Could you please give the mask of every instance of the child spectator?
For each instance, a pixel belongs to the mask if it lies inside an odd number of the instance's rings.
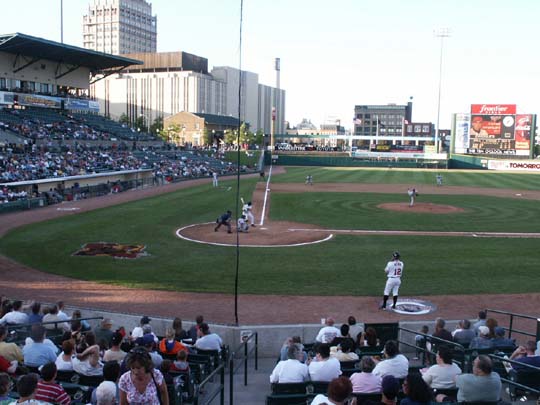
[[[183,372],[187,373],[191,370],[189,364],[187,360],[188,356],[187,351],[182,350],[177,353],[177,358],[172,364],[170,368],[170,371],[179,372]]]

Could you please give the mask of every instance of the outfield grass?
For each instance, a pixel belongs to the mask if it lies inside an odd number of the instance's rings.
[[[174,231],[183,225],[212,221],[227,208],[235,207],[235,181],[220,181],[221,187],[217,189],[205,185],[135,202],[27,226],[13,231],[0,240],[0,252],[30,266],[52,273],[104,283],[167,290],[233,293],[236,253],[235,247],[216,247],[187,242],[175,237]],[[357,295],[380,295],[385,279],[382,269],[393,250],[400,250],[406,265],[402,294],[459,294],[536,292],[540,290],[540,278],[532,276],[540,257],[537,239],[490,239],[486,238],[369,236],[340,235],[323,244],[301,247],[260,249],[240,248],[240,292],[260,294]],[[375,207],[380,202],[403,201],[403,196],[362,193],[333,193],[283,194],[272,194],[271,217],[338,228],[470,230],[474,226],[480,230],[538,232],[538,202],[522,200],[473,196],[429,196],[431,201],[461,206],[467,210],[463,214],[433,216],[382,211]],[[145,244],[150,255],[136,260],[119,260],[106,257],[96,258],[71,256],[83,243],[100,241]],[[252,193],[257,179],[242,179],[240,194],[245,198]],[[293,170],[289,174],[274,177],[275,181],[287,176],[294,176],[302,182],[302,170]],[[356,171],[355,176],[373,176],[390,171]],[[534,177],[526,174],[520,181],[519,176],[510,181],[516,184],[529,182]],[[313,177],[333,174],[334,170],[317,169]],[[487,183],[479,181],[476,186],[485,187]]]

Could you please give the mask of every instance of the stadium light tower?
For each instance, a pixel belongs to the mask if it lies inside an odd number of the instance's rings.
[[[436,130],[435,145],[436,153],[438,153],[440,148],[440,141],[439,137],[440,129],[440,115],[441,97],[442,79],[443,57],[444,39],[450,37],[451,32],[450,28],[440,28],[435,30],[434,31],[434,35],[440,39],[440,55],[439,72],[438,95],[437,118],[436,126]]]

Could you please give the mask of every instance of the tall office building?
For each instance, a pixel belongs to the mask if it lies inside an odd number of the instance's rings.
[[[157,46],[157,17],[152,15],[152,5],[145,0],[93,0],[88,9],[88,14],[83,16],[83,47],[89,49],[114,54],[120,54],[150,52],[156,52]]]

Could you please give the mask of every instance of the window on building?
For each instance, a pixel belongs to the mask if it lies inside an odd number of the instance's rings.
[[[423,125],[422,128],[422,132],[425,133],[430,133],[430,126],[428,125]]]

